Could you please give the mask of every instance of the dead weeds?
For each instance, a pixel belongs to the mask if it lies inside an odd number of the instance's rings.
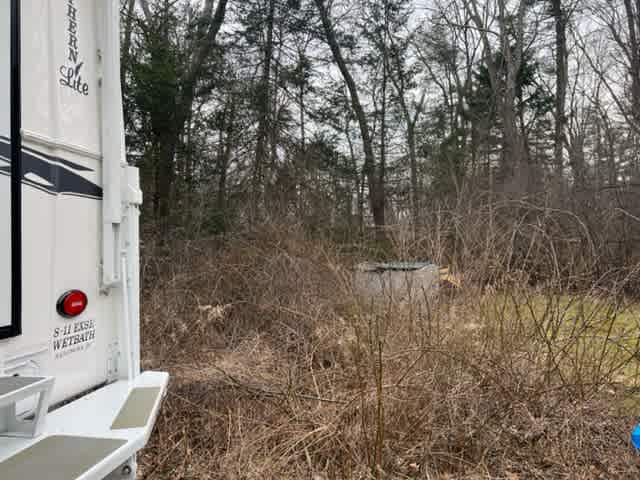
[[[639,478],[638,458],[628,440],[636,415],[622,404],[635,394],[637,341],[614,342],[617,326],[603,330],[606,318],[616,326],[616,295],[589,292],[568,309],[560,298],[567,295],[554,286],[536,289],[519,280],[484,289],[468,285],[454,296],[441,295],[412,306],[370,302],[353,294],[349,259],[340,256],[332,244],[308,239],[298,228],[270,226],[250,235],[220,241],[183,242],[164,253],[147,244],[144,259],[143,336],[144,368],[168,369],[172,376],[170,390],[150,445],[141,456],[142,478],[151,479],[589,479]],[[598,315],[588,315],[579,304],[596,299],[605,306]],[[601,332],[588,344],[586,332]]]

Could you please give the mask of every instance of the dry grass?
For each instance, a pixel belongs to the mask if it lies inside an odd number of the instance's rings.
[[[151,443],[140,459],[144,479],[575,479],[639,478],[638,458],[627,439],[634,422],[638,343],[637,316],[623,290],[635,273],[628,271],[621,281],[575,291],[559,280],[535,285],[510,262],[507,275],[483,283],[462,271],[466,287],[455,295],[444,294],[410,305],[368,301],[353,294],[349,271],[353,258],[342,256],[327,242],[310,240],[296,227],[269,226],[251,234],[221,241],[182,242],[165,252],[153,245],[145,246],[143,316],[144,368],[167,369],[173,375],[170,391]],[[441,250],[443,240],[431,238],[421,242]]]

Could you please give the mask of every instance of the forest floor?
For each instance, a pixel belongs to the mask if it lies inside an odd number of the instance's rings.
[[[638,389],[640,309],[623,296],[597,289],[573,293],[549,287],[531,287],[519,280],[488,288],[470,284],[410,303],[373,302],[354,292],[350,261],[329,244],[306,239],[302,233],[268,230],[225,243],[215,240],[182,243],[167,250],[147,244],[143,266],[143,367],[168,370],[173,380],[151,442],[139,459],[143,479],[506,479],[595,479],[640,478],[640,459],[628,441],[640,408]]]

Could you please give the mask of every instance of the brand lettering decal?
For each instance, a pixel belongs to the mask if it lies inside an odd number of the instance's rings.
[[[66,63],[60,67],[60,84],[65,87],[69,88],[77,93],[85,96],[89,96],[89,84],[82,79],[82,69],[85,63],[80,59],[78,34],[79,30],[78,25],[78,10],[74,0],[67,0],[67,11],[66,15],[67,21],[67,56]]]
[[[96,331],[94,320],[85,320],[67,324],[65,326],[55,328],[53,334],[53,349],[56,358],[61,358],[76,352],[87,350],[95,343]]]

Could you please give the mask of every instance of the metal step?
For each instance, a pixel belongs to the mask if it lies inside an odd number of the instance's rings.
[[[34,438],[42,432],[49,405],[49,400],[55,379],[51,377],[5,377],[0,377],[0,436],[17,436]],[[16,403],[36,395],[38,396],[37,406],[32,419],[26,420],[18,418],[16,414]]]
[[[95,480],[104,478],[127,462],[138,451],[146,445],[156,420],[168,383],[168,374],[161,372],[145,372],[131,382],[125,380],[110,384],[48,414],[43,436],[37,440],[32,439],[0,437],[0,480],[42,479],[61,480]]]

